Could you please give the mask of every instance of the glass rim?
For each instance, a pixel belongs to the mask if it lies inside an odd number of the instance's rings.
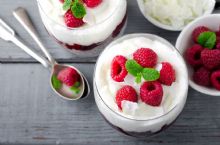
[[[115,14],[117,9],[121,8],[120,7],[119,8],[117,3],[117,5],[113,12],[106,18],[98,23],[94,25],[88,27],[82,28],[83,27],[74,28],[63,25],[57,22],[49,16],[48,16],[44,10],[40,1],[42,0],[36,0],[39,6],[39,7],[47,18],[51,19],[50,20],[58,25],[63,28],[70,30],[84,30],[89,29],[96,26],[101,24],[105,22]],[[126,4],[126,8],[127,6],[127,1],[125,0]]]
[[[170,42],[163,38],[153,34],[145,33],[135,33],[131,34],[128,34],[121,37],[115,40],[108,45],[100,54],[97,60],[97,63],[104,52],[108,48],[113,45],[117,43],[117,41],[120,41],[125,39],[129,37],[134,37],[132,38],[139,36],[150,37],[148,36],[153,37],[159,40],[167,45],[173,46],[172,47],[177,53],[180,57],[180,58],[183,63],[185,68],[185,72],[187,76],[186,76],[188,79],[188,74],[186,62],[185,62],[178,49],[175,48]],[[155,118],[143,119],[138,119],[130,118],[119,113],[110,107],[109,107],[100,94],[100,93],[97,86],[96,81],[96,71],[98,62],[97,64],[96,62],[94,69],[95,70],[93,76],[94,86],[95,84],[94,90],[95,88],[97,92],[99,97],[107,108],[113,112],[114,114],[118,115],[123,118],[127,119],[131,121],[138,121],[142,122],[145,121],[149,121],[156,120],[162,117],[166,116],[172,112],[180,103],[180,102],[175,103],[174,107],[173,107],[167,112],[162,115],[154,117]],[[185,94],[187,100],[188,87],[186,87],[186,89],[183,95],[184,96]],[[187,85],[189,81],[187,78]],[[177,116],[183,111],[181,109],[181,111]],[[185,104],[184,105],[185,107]]]

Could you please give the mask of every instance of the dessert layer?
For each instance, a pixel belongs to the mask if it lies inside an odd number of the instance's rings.
[[[65,13],[62,8],[62,3],[59,2],[59,0],[38,0],[39,8],[42,19],[45,26],[50,33],[55,36],[58,40],[68,44],[71,45],[75,44],[87,46],[96,43],[101,42],[108,38],[119,24],[121,23],[123,19],[126,14],[127,3],[126,0],[114,1],[116,0],[103,0],[103,2],[98,6],[92,9],[87,7],[86,8],[87,13],[83,20],[86,21],[84,25],[78,28],[73,29],[66,27],[64,21],[63,17]]]
[[[185,102],[185,96],[188,84],[187,83],[187,77],[186,70],[180,68],[185,68],[185,65],[180,55],[174,48],[170,48],[166,45],[156,40],[151,40],[144,37],[136,37],[138,38],[133,38],[125,40],[106,49],[100,57],[97,64],[96,72],[95,76],[96,76],[95,80],[98,90],[98,91],[106,105],[116,112],[128,118],[140,120],[151,119],[159,117],[167,113],[171,110],[182,101],[183,105]],[[168,87],[163,85],[164,94],[162,102],[159,107],[154,107],[146,104],[139,99],[139,103],[134,103],[127,101],[122,101],[123,110],[121,111],[119,110],[117,105],[115,101],[115,97],[116,93],[121,87],[125,85],[129,85],[133,86],[136,90],[139,95],[139,89],[144,80],[139,84],[135,83],[134,79],[131,75],[127,75],[124,82],[118,83],[113,80],[110,75],[110,67],[112,59],[117,55],[121,55],[126,56],[131,59],[134,52],[140,48],[150,48],[156,52],[158,56],[158,63],[167,62],[171,63],[176,72],[176,81],[172,85]],[[158,65],[156,69],[160,70],[162,66]]]

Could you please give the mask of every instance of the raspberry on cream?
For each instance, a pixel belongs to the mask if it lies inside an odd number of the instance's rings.
[[[49,34],[55,38],[61,45],[68,49],[72,52],[79,55],[88,57],[97,56],[102,49],[110,42],[115,38],[123,33],[123,31],[126,25],[126,20],[127,0],[121,0],[117,1],[113,0],[101,0],[99,4],[94,7],[88,7],[86,3],[87,2],[89,3],[93,1],[88,0],[83,3],[83,11],[86,13],[78,13],[74,16],[74,12],[67,11],[63,9],[63,3],[58,0],[38,0],[38,5],[40,13],[43,23]],[[72,8],[74,6],[74,2],[70,7]]]
[[[113,42],[103,51],[98,60],[96,65],[94,81],[94,91],[96,103],[100,111],[107,121],[126,132],[137,132],[141,133],[146,132],[151,132],[153,133],[161,130],[164,125],[168,125],[173,122],[182,110],[185,104],[188,85],[187,78],[188,80],[187,70],[184,62],[181,56],[174,47],[162,39],[153,35],[147,34],[130,34],[119,39]],[[125,65],[128,73],[122,82],[116,82],[111,76],[111,62],[115,56],[122,56],[126,57],[127,61]],[[143,67],[134,60],[133,54],[141,48],[148,48],[157,54],[156,64],[151,68],[147,68]],[[160,65],[164,62],[169,62],[175,71],[175,81],[172,77],[172,85],[168,86],[159,82],[159,71],[163,67]],[[123,100],[121,103],[121,110],[116,101],[116,93],[122,88],[128,85],[133,88],[136,92],[138,96],[138,100],[136,101]],[[152,85],[147,85],[145,84],[158,80],[158,82],[152,83]],[[135,66],[135,71],[128,70]],[[153,74],[153,76],[148,76],[148,74]],[[119,73],[122,69],[118,69]],[[152,94],[147,92],[152,92]]]

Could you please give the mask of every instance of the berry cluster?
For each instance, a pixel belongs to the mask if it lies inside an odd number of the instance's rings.
[[[79,89],[80,83],[81,79],[80,81],[80,76],[76,70],[72,68],[68,67],[66,68],[65,68],[60,71],[59,72],[57,76],[55,75],[53,75],[52,80],[53,87],[57,90],[61,88],[62,87],[62,83],[69,87],[70,87],[71,90],[75,93],[79,93],[80,90]]]
[[[83,18],[86,14],[86,11],[85,6],[90,7],[88,8],[93,8],[99,5],[102,1],[103,0],[58,0],[63,4],[63,8],[66,12],[64,16],[64,20],[66,25],[69,27],[74,28],[82,26],[84,24],[83,19]]]
[[[145,103],[152,106],[159,106],[161,103],[163,96],[163,89],[162,84],[164,85],[171,86],[174,81],[175,83],[175,71],[170,63],[166,62],[162,62],[160,65],[162,66],[160,71],[157,71],[155,68],[158,63],[158,57],[157,55],[152,49],[148,48],[141,48],[139,49],[133,53],[133,58],[132,60],[128,60],[125,56],[119,55],[114,57],[111,64],[111,76],[114,81],[119,82],[123,82],[125,78],[128,74],[130,74],[135,77],[135,82],[140,84],[143,77],[144,81],[141,85],[140,90],[140,99]],[[133,102],[138,102],[138,95],[136,91],[133,87],[129,85],[126,85],[117,91],[116,96],[116,102],[120,110],[122,110],[122,101],[125,100]]]
[[[215,89],[220,90],[220,30],[216,31],[218,32],[213,31],[207,27],[203,26],[198,26],[200,27],[196,27],[192,33],[192,35],[194,43],[191,47],[187,49],[185,53],[185,57],[189,65],[191,65],[194,70],[193,76],[192,77],[195,83],[202,86],[209,87],[214,87]]]

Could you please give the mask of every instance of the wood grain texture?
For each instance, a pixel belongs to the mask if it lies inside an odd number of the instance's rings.
[[[178,145],[219,145],[220,141],[220,98],[201,94],[190,88],[186,107],[180,117],[174,125],[164,132],[157,136],[145,139],[139,139],[127,137],[113,129],[105,122],[99,113],[94,101],[93,92],[87,99],[76,102],[68,102],[61,99],[50,89],[49,82],[49,72],[18,48],[12,44],[0,41],[0,71],[0,144],[68,144],[82,144],[101,145],[105,144],[130,145]],[[30,46],[37,48],[29,36],[20,26],[13,17],[11,13],[17,6],[22,6],[28,9],[43,42],[49,48],[52,55],[62,62],[94,62],[96,58],[80,58],[71,54],[64,50],[51,38],[47,34],[41,22],[36,5],[36,1],[32,0],[20,0],[16,1],[10,0],[6,1],[0,0],[0,16],[10,24]],[[153,33],[161,36],[169,40],[174,44],[178,33],[162,30],[154,26],[144,19],[139,11],[135,0],[128,0],[128,25],[125,33],[133,33],[140,32]],[[91,85],[93,75],[94,63],[72,63],[77,67],[85,74]]]

